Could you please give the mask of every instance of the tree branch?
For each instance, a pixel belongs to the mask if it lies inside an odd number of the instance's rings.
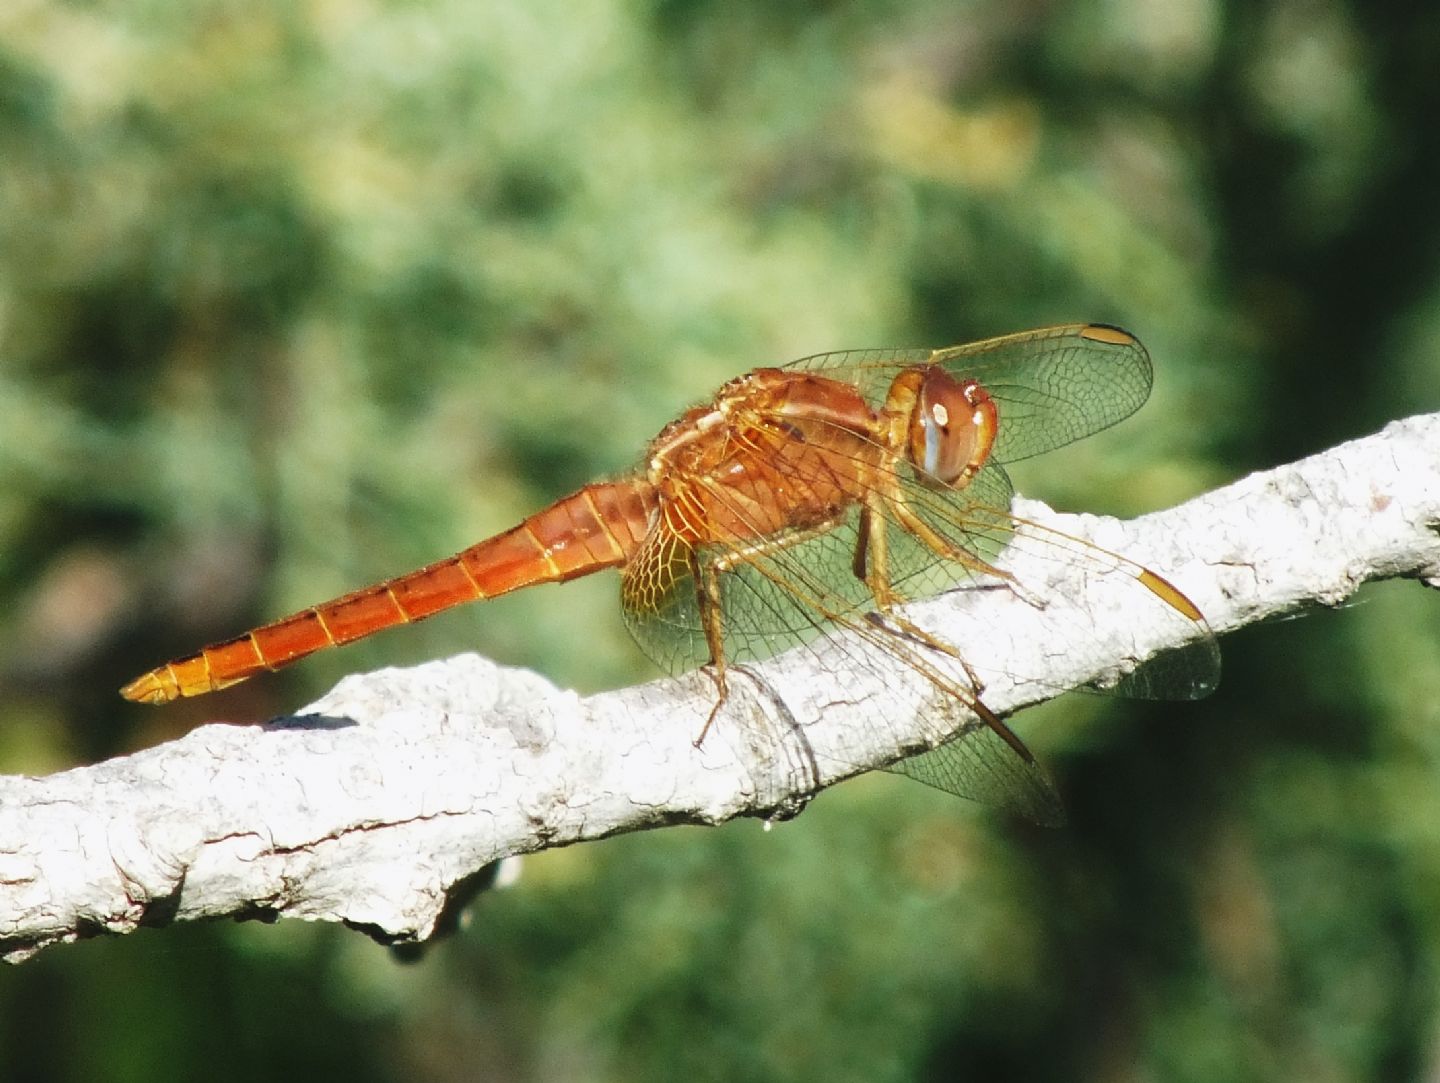
[[[0,956],[15,963],[56,942],[203,917],[295,917],[346,922],[385,942],[414,942],[435,934],[504,857],[662,824],[793,814],[815,790],[934,739],[875,725],[877,696],[918,717],[927,686],[901,667],[880,667],[864,644],[804,648],[731,675],[731,696],[700,748],[692,744],[715,700],[715,683],[702,673],[581,699],[526,671],[500,667],[473,655],[349,678],[298,715],[257,726],[207,725],[156,749],[43,778],[0,777]],[[1382,433],[1238,482],[1171,510],[1130,521],[1056,514],[1036,503],[1017,500],[1016,514],[1160,569],[1196,602],[1219,633],[1314,602],[1336,605],[1367,580],[1407,576],[1440,586],[1440,414],[1391,423]],[[966,658],[985,679],[984,702],[1002,715],[1082,683],[1113,678],[1153,649],[1174,645],[1175,623],[1158,619],[1163,606],[1135,606],[1138,591],[1115,592],[1095,567],[1078,570],[1053,562],[1023,572],[1030,595],[1042,581],[1045,604],[1012,590],[958,591],[909,611],[917,623],[966,645]]]

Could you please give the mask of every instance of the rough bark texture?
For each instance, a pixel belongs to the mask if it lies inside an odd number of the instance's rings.
[[[837,677],[824,648],[796,651],[732,677],[733,695],[700,748],[692,744],[716,696],[704,673],[584,698],[557,689],[538,676],[467,655],[410,669],[355,676],[297,715],[256,726],[206,725],[160,748],[43,778],[0,777],[0,955],[15,963],[56,942],[203,917],[243,916],[342,921],[389,943],[423,940],[445,924],[506,856],[673,822],[715,824],[739,815],[781,816],[796,812],[815,789],[896,757],[905,736],[873,724],[876,671],[845,654]],[[1393,423],[1380,433],[1285,467],[1257,474],[1174,509],[1130,521],[1056,514],[1033,502],[1016,502],[1018,514],[1134,558],[1173,579],[1202,609],[1217,634],[1308,603],[1337,604],[1367,580],[1406,576],[1440,586],[1440,414]],[[1111,679],[1173,633],[1159,605],[1135,605],[1140,592],[1108,590],[1103,578],[1051,566],[1026,575],[1064,603],[1038,605],[1010,590],[960,592],[916,608],[923,625],[953,635],[985,678],[985,703],[1003,714],[1088,681]],[[925,694],[904,672],[888,674],[882,694],[903,703]]]

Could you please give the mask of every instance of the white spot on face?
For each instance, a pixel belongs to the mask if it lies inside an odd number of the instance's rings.
[[[948,412],[943,404],[937,403],[932,405],[931,410],[932,418],[936,424],[942,427],[948,425],[949,421]]]
[[[972,414],[971,422],[974,426],[979,427],[984,423],[984,418],[981,412],[977,411]]]

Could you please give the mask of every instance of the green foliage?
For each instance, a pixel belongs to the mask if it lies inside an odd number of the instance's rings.
[[[1053,322],[1100,319],[1134,329],[1156,358],[1156,395],[1125,427],[1016,470],[1020,488],[1065,506],[1136,514],[1440,403],[1436,101],[1440,12],[1330,0],[1249,4],[767,3],[190,3],[32,0],[0,13],[0,769],[45,771],[165,738],[212,714],[257,719],[303,702],[345,671],[475,649],[590,690],[650,675],[621,629],[613,581],[578,582],[461,611],[163,713],[121,704],[112,689],[163,657],[459,549],[595,476],[624,469],[662,423],[742,369],[835,348],[951,344]],[[1067,794],[1073,826],[1057,833],[1021,828],[892,778],[857,782],[825,795],[794,824],[651,833],[528,860],[518,885],[480,899],[469,931],[406,968],[350,933],[289,926],[173,930],[58,950],[0,980],[0,1064],[7,1079],[1078,1079],[1402,1079],[1433,1073],[1440,916],[1440,611],[1405,583],[1351,610],[1250,630],[1227,642],[1225,687],[1199,706],[1060,703],[1020,720]]]

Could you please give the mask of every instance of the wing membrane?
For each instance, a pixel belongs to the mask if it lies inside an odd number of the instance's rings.
[[[1047,774],[1033,758],[1024,757],[998,737],[971,710],[977,698],[962,661],[907,638],[881,620],[866,619],[874,601],[850,568],[854,522],[819,535],[749,554],[745,561],[722,575],[727,661],[766,657],[794,646],[809,651],[820,669],[833,673],[834,694],[858,694],[853,689],[870,688],[867,726],[897,748],[917,746],[946,765],[945,770],[916,768],[911,775],[959,796],[1010,809],[1040,823],[1058,823],[1062,817],[1059,799]],[[910,671],[919,699],[897,691],[896,670]]]
[[[1153,377],[1149,354],[1133,335],[1104,325],[1074,325],[1033,330],[937,350],[858,350],[816,355],[795,361],[786,367],[818,372],[857,385],[873,405],[880,406],[895,375],[905,367],[924,362],[937,362],[956,375],[977,378],[999,405],[1000,427],[991,460],[1002,465],[1052,450],[1107,428],[1135,412],[1149,396]]]

